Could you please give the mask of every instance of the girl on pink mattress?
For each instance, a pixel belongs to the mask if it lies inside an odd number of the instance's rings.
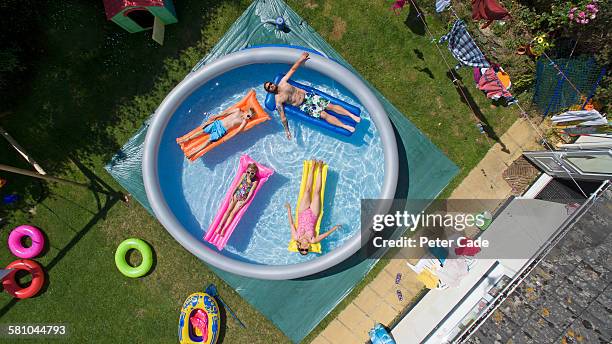
[[[223,238],[224,235],[235,216],[244,205],[251,198],[253,193],[257,186],[258,182],[256,177],[258,170],[256,163],[250,163],[247,167],[246,171],[242,174],[240,181],[234,191],[232,198],[215,231]]]
[[[315,228],[321,209],[321,198],[320,198],[322,183],[321,177],[324,164],[323,161],[315,161],[309,174],[301,202],[298,207],[298,229],[294,224],[290,206],[287,202],[285,206],[287,209],[291,232],[291,239],[296,241],[298,252],[302,255],[306,255],[309,253],[310,245],[320,242],[336,230],[340,228],[340,224],[335,226],[325,233],[316,236]],[[312,192],[313,182],[313,176],[318,168],[318,172],[314,185],[314,193]]]

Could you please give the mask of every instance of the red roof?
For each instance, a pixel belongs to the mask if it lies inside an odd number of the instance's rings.
[[[150,6],[163,7],[164,5],[164,0],[103,0],[105,9],[106,15],[109,20],[117,14],[126,8],[133,7],[146,7]]]

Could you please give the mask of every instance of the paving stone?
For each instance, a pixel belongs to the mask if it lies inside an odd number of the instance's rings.
[[[352,329],[352,325],[361,323],[365,320],[369,319],[367,315],[353,303],[351,303],[339,314],[338,319],[339,320],[350,329]]]
[[[380,297],[372,290],[367,285],[357,297],[353,303],[366,314],[371,315],[374,310],[376,309],[380,302],[379,299]]]
[[[358,343],[359,339],[345,326],[338,320],[333,320],[328,326],[322,333],[325,338],[332,344]]]
[[[331,342],[325,338],[322,334],[321,334],[316,337],[315,338],[311,343],[312,344],[331,344]]]
[[[388,325],[394,320],[398,313],[390,307],[384,303],[380,303],[378,307],[370,314],[370,318],[384,325]]]
[[[369,331],[375,326],[376,322],[370,318],[368,318],[356,324],[355,328],[356,328],[355,332],[354,333],[355,335],[358,339],[360,343],[364,343],[368,341],[369,339]]]
[[[391,276],[389,272],[384,270],[380,272],[368,286],[377,294],[381,297],[383,297],[396,288],[395,282],[395,278]]]

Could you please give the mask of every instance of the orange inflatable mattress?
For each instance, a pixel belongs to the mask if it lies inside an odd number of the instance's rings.
[[[247,123],[243,131],[246,131],[263,122],[270,120],[269,116],[256,99],[256,93],[254,90],[250,90],[244,98],[229,108],[229,109],[240,108],[240,110],[245,111],[250,107],[254,109],[254,115]],[[238,133],[238,126],[237,126],[227,131],[228,132],[223,137],[216,141],[211,143],[204,149],[192,157],[190,160],[194,161],[214,148],[228,141]],[[179,144],[185,155],[188,156],[196,150],[198,146],[205,142],[209,137],[208,133]],[[202,131],[202,127],[207,125],[213,121],[209,121],[196,128],[182,137],[177,139],[177,142],[184,137],[186,137],[195,133]]]

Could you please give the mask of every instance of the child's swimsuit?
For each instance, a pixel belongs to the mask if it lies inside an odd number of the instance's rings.
[[[248,196],[250,191],[253,186],[253,182],[252,181],[248,181],[246,176],[244,176],[241,181],[234,195],[238,201],[245,201]]]
[[[297,238],[301,238],[305,237],[310,239],[315,237],[315,226],[317,221],[317,217],[310,208],[309,208],[299,213],[298,218]]]
[[[216,120],[211,123],[203,127],[203,131],[208,134],[210,135],[210,141],[213,142],[218,140],[226,134],[227,132],[226,128],[222,124],[221,120]]]
[[[320,96],[309,92],[305,94],[304,102],[298,108],[303,111],[309,115],[314,118],[320,118],[321,114],[326,108],[330,103],[330,101]]]

